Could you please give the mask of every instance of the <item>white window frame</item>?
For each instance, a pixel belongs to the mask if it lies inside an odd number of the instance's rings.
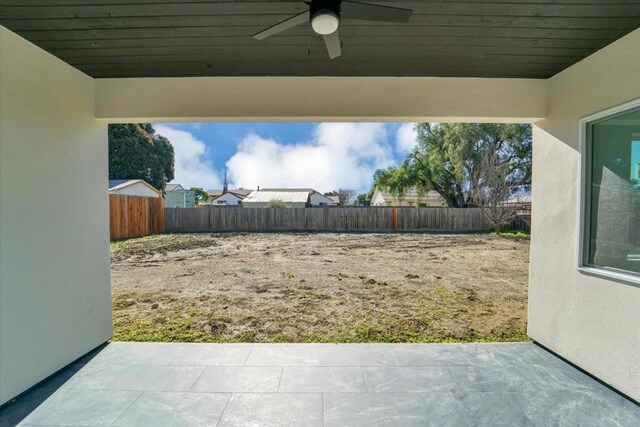
[[[586,228],[588,225],[586,219],[588,198],[587,193],[587,176],[589,166],[587,162],[588,140],[587,142],[588,130],[587,126],[594,121],[624,113],[640,107],[640,98],[611,108],[579,119],[579,142],[580,156],[578,188],[579,199],[578,220],[577,270],[582,273],[607,279],[636,285],[640,285],[640,275],[631,272],[627,273],[623,271],[606,269],[587,265],[585,257],[586,233]]]

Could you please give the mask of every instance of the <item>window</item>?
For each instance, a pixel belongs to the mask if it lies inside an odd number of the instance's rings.
[[[581,266],[590,269],[597,269],[609,276],[617,276],[640,282],[640,101],[622,108],[585,120],[583,129],[585,137],[583,154],[584,178],[584,197],[582,259]]]

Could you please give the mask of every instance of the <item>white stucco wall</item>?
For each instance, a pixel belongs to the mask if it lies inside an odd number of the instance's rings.
[[[535,124],[533,150],[533,202],[529,302],[529,334],[532,338],[635,399],[640,400],[640,286],[622,283],[582,274],[577,269],[579,170],[579,119],[640,97],[640,29],[550,79],[548,90],[548,118]]]
[[[94,81],[90,78],[0,26],[0,380],[0,404],[5,402],[111,337],[111,313],[107,179],[107,127],[94,119]]]

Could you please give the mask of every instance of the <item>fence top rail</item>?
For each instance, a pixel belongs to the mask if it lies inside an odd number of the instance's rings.
[[[240,205],[223,205],[219,206],[211,205],[200,205],[200,206],[188,208],[176,207],[165,207],[165,209],[178,210],[186,210],[204,209],[202,208],[227,210],[232,209],[244,209],[250,211],[256,211],[268,209],[273,210],[294,210],[317,209],[338,210],[345,209],[382,210],[387,209],[420,210],[451,210],[468,211],[481,210],[481,208],[475,207],[462,208],[435,206],[319,206],[297,207],[247,207]]]

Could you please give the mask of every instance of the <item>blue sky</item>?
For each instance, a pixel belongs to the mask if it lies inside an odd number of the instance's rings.
[[[221,188],[224,172],[228,170],[230,185],[234,187],[252,188],[260,187],[311,187],[323,192],[334,190],[340,187],[352,188],[359,192],[367,191],[371,186],[373,173],[376,169],[398,164],[415,144],[415,134],[412,123],[194,123],[153,124],[158,133],[164,135],[172,142],[176,155],[176,170],[174,182],[190,187],[195,186],[207,189]]]

